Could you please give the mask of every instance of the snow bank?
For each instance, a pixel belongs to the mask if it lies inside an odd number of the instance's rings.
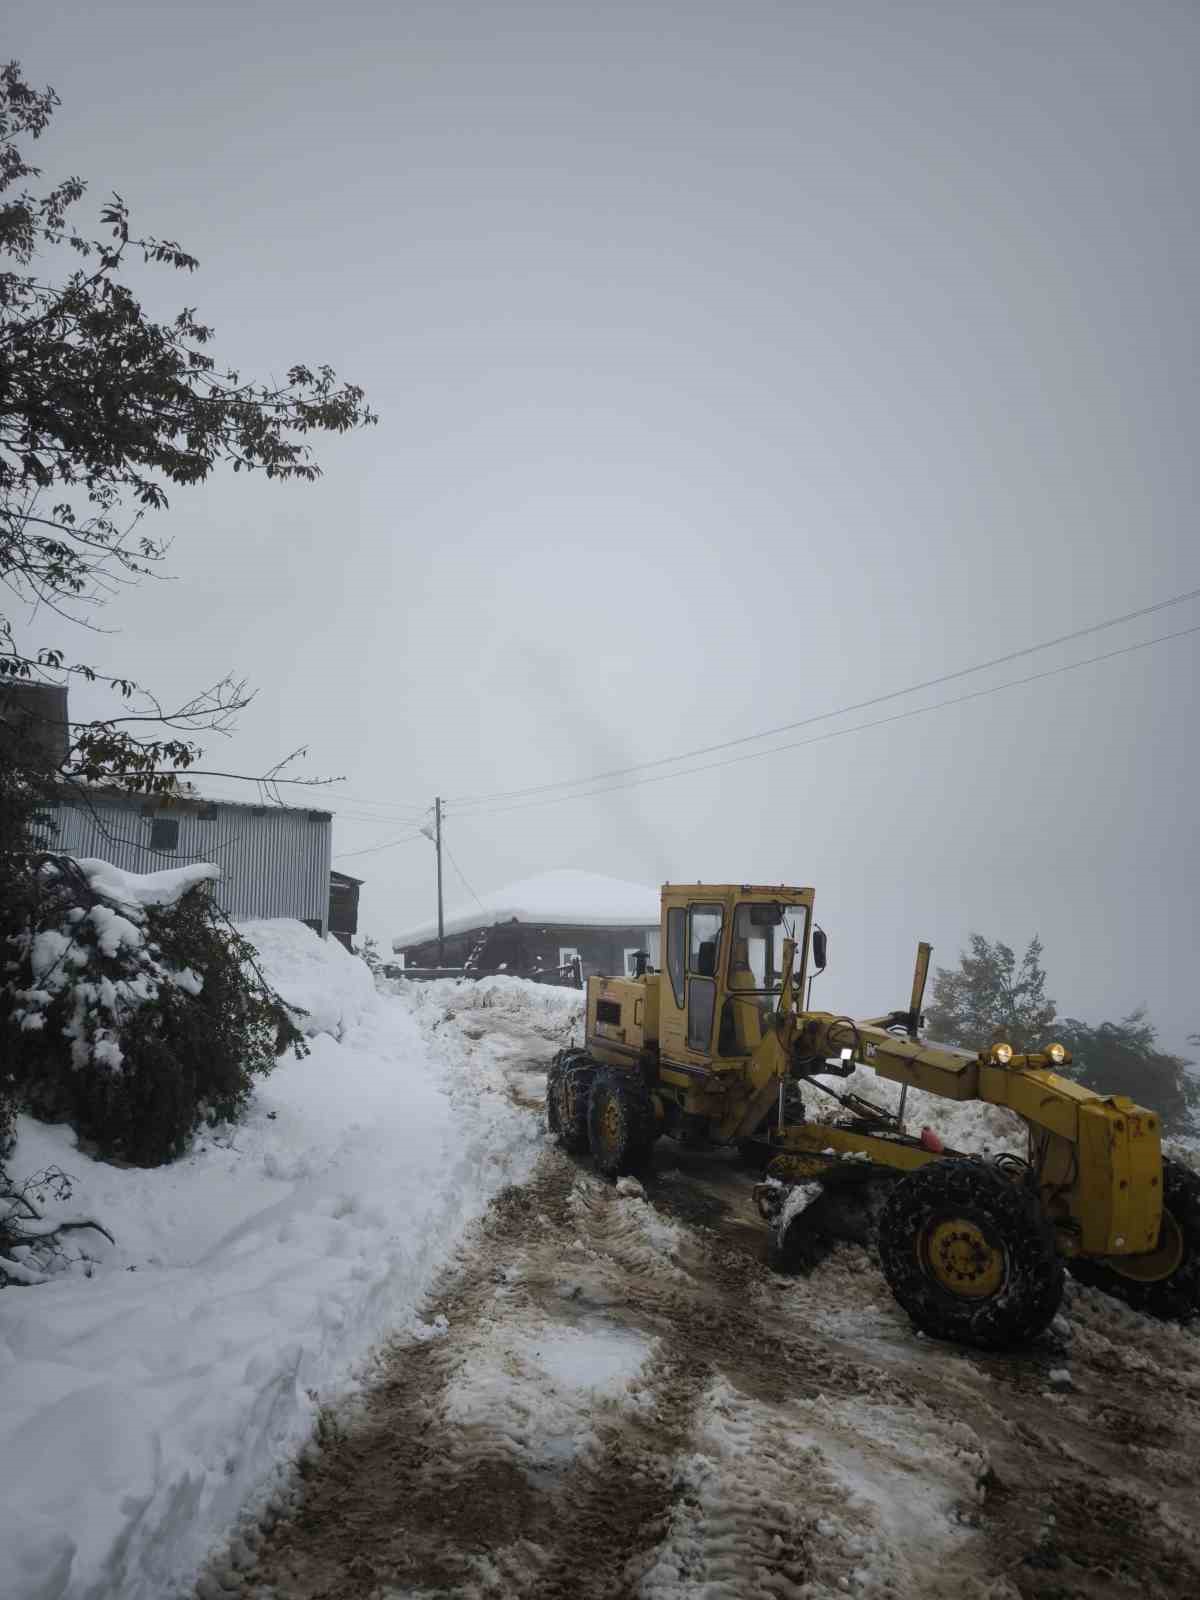
[[[248,927],[273,982],[332,1030],[314,1034],[310,1057],[283,1062],[258,1090],[243,1124],[199,1141],[190,1157],[165,1169],[123,1169],[90,1160],[75,1148],[71,1131],[22,1119],[11,1168],[18,1177],[55,1163],[76,1177],[70,1209],[91,1211],[113,1231],[117,1245],[78,1234],[95,1258],[41,1288],[0,1290],[0,1450],[10,1467],[0,1519],[0,1594],[7,1600],[155,1600],[186,1592],[187,1579],[253,1496],[268,1493],[285,1463],[309,1436],[318,1404],[353,1387],[372,1346],[390,1332],[416,1327],[419,1301],[462,1230],[502,1185],[527,1177],[543,1139],[539,1117],[519,1110],[464,1045],[447,1038],[426,995],[423,1017],[404,995],[375,996],[363,981],[363,964],[294,923]]]
[[[264,976],[284,1000],[309,1012],[301,1025],[306,1035],[330,1034],[339,1039],[346,1029],[356,1026],[376,1006],[376,990],[366,963],[351,954],[335,939],[323,940],[303,923],[289,919],[249,921],[238,925],[239,931],[256,946]]]
[[[409,994],[417,1006],[432,1005],[449,1016],[479,1009],[492,1010],[533,1023],[540,1019],[561,1024],[573,1019],[578,1022],[580,1043],[583,1036],[585,996],[581,990],[537,983],[505,975],[495,975],[475,980],[443,979],[429,981],[397,979],[384,986],[391,992]]]

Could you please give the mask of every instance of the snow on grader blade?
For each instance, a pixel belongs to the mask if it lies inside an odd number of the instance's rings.
[[[1032,1340],[1050,1324],[1061,1301],[1064,1270],[1154,1316],[1184,1320],[1200,1315],[1200,1176],[1162,1157],[1158,1116],[1123,1096],[1101,1096],[1057,1073],[1071,1058],[1059,1043],[1022,1055],[1003,1042],[975,1053],[921,1039],[921,1009],[932,947],[920,944],[909,1008],[862,1021],[808,1009],[800,1002],[826,958],[825,935],[813,926],[812,888],[725,884],[663,887],[660,969],[629,978],[588,978],[586,1046],[561,1051],[550,1068],[547,1090],[548,1125],[568,1152],[591,1154],[599,1170],[615,1178],[642,1165],[660,1134],[689,1145],[738,1146],[765,1170],[755,1196],[768,1231],[770,1261],[779,1267],[812,1265],[830,1239],[852,1239],[872,1246],[897,1301],[924,1333],[985,1348],[1005,1348]],[[1024,1121],[1028,1134],[1026,1156],[983,1157],[945,1149],[928,1130],[915,1137],[904,1126],[908,1088],[948,1098],[1007,1107]],[[822,1081],[862,1067],[902,1086],[896,1113]],[[805,1113],[804,1089],[830,1094],[842,1109],[836,1123],[812,1122]]]

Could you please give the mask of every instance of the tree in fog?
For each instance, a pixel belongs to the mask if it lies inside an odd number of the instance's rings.
[[[1156,1048],[1157,1030],[1147,1017],[1145,1008],[1139,1008],[1119,1022],[1103,1022],[1093,1025],[1069,1018],[1058,1023],[1055,1036],[1071,1050],[1073,1059],[1066,1072],[1080,1084],[1103,1094],[1122,1094],[1158,1113],[1168,1129],[1178,1132],[1192,1131],[1200,1106],[1200,1082],[1190,1072],[1191,1061]],[[1195,1036],[1189,1042],[1200,1042]]]
[[[1056,1014],[1055,1003],[1045,994],[1046,974],[1041,963],[1043,946],[1035,935],[1019,962],[1012,948],[999,941],[993,943],[977,933],[970,935],[970,949],[962,954],[957,969],[937,968],[926,1016],[929,1036],[969,1049],[979,1049],[999,1040],[1008,1041],[1017,1052],[1033,1049],[1048,1041]]]

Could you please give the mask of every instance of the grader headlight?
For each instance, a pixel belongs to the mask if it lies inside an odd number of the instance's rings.
[[[991,1058],[994,1064],[1006,1067],[1011,1061],[1014,1053],[1011,1044],[1001,1042],[993,1045],[990,1052]]]
[[[1066,1061],[1067,1051],[1061,1043],[1054,1042],[1047,1046],[1046,1055],[1055,1066],[1061,1066]]]

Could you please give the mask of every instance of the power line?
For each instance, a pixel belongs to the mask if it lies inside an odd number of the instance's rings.
[[[487,909],[478,895],[466,878],[443,838],[443,849],[461,882],[474,899],[482,912],[487,915]]]
[[[706,772],[870,730],[948,707],[982,698],[1009,689],[1054,677],[1087,666],[1130,654],[1170,640],[1200,633],[1200,623],[1193,626],[1095,656],[937,702],[927,706],[913,708],[865,723],[830,731],[810,738],[745,753],[719,761],[654,776],[636,777],[630,781],[583,792],[485,809],[468,815],[491,815],[593,798],[620,790],[643,786]]]
[[[433,807],[428,805],[423,807],[384,799],[379,797],[360,797],[339,792],[331,785],[329,791],[334,799],[347,801],[354,804],[380,807],[398,817],[408,812],[414,821],[431,811]]]
[[[377,845],[339,854],[332,859],[347,859],[351,857],[375,853],[427,836],[418,831],[400,838]]]
[[[350,810],[346,811],[338,810],[326,806],[321,809],[329,810],[331,815],[340,821],[368,825],[383,829],[400,825],[414,826],[420,819],[415,818],[411,819],[400,816],[374,815]]]
[[[1192,590],[1018,650],[829,711],[728,740],[669,756],[571,780],[559,780],[450,802],[460,814],[465,808],[485,805],[492,800],[517,799],[559,788],[568,788],[623,777],[730,749],[878,705],[1046,650],[1200,597],[1200,587]]]

